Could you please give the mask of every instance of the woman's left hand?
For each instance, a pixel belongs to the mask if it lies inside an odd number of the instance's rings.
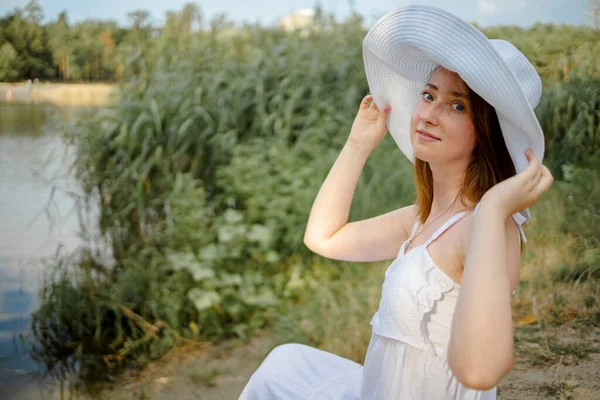
[[[519,173],[495,185],[486,192],[481,201],[494,203],[495,206],[504,212],[507,217],[515,213],[522,211],[536,202],[542,194],[546,192],[555,180],[547,167],[541,164],[533,152],[528,148],[524,153],[529,163],[528,167]]]

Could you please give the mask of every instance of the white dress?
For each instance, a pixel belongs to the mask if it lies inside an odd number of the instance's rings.
[[[310,399],[353,400],[423,399],[486,400],[496,399],[496,387],[486,391],[468,389],[460,384],[448,366],[447,353],[452,319],[460,287],[437,266],[426,247],[451,226],[466,215],[469,211],[463,211],[456,214],[445,223],[423,244],[412,249],[405,254],[405,248],[416,232],[419,222],[415,223],[410,238],[402,244],[398,256],[386,270],[379,307],[371,321],[372,335],[367,351],[364,365],[312,347],[300,344],[284,344],[273,349],[252,376],[240,396],[240,400]],[[527,241],[521,226],[525,219],[519,214],[514,214],[521,236]]]

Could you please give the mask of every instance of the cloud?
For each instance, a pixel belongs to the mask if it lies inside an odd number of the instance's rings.
[[[497,9],[498,8],[498,4],[493,0],[479,0],[477,6],[477,8],[478,14],[485,15],[490,15],[494,13]]]
[[[502,5],[502,11],[511,10],[518,10],[524,8],[529,0],[478,0],[477,7],[477,14],[485,16],[491,15],[500,9],[499,6]]]

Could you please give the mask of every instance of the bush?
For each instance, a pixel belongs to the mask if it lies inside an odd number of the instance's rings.
[[[546,154],[548,154],[547,164],[557,179],[564,179],[564,167],[575,165],[590,168],[596,168],[600,163],[600,79],[592,79],[573,78],[567,81],[555,82],[544,88],[542,97],[536,111],[546,138]]]

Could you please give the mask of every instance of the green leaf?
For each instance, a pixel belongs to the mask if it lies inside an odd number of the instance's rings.
[[[239,223],[243,221],[243,214],[233,209],[229,208],[224,212],[224,216],[225,222],[232,224]]]
[[[217,292],[213,291],[205,291],[201,289],[197,288],[192,288],[188,293],[188,298],[194,305],[198,311],[203,311],[217,305],[221,302],[221,297]]]
[[[253,305],[261,307],[275,306],[279,303],[278,299],[270,288],[262,288],[259,293],[260,294],[254,295],[250,295],[243,299],[244,302],[249,305]]]
[[[217,259],[218,257],[218,246],[214,243],[212,243],[202,248],[199,252],[199,257],[201,260],[212,261]]]
[[[268,246],[271,240],[271,234],[270,229],[263,225],[257,224],[252,224],[248,233],[248,239],[253,242],[257,242],[266,247]]]

